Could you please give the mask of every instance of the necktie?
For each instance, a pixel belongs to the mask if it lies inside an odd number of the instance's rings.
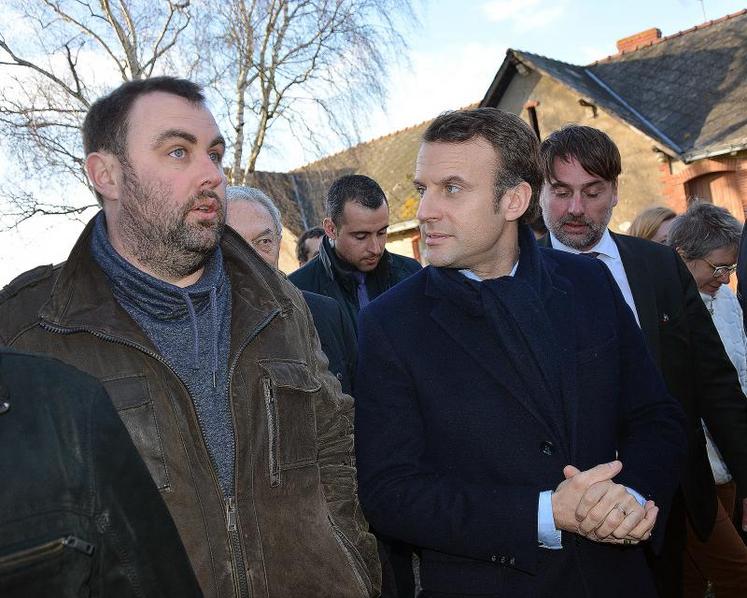
[[[366,275],[364,272],[356,271],[352,273],[357,283],[357,296],[359,305],[359,309],[361,309],[367,305],[370,301],[368,295],[366,285]]]

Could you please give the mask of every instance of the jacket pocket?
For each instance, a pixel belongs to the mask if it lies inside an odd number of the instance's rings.
[[[169,480],[160,431],[156,419],[153,404],[145,375],[136,375],[102,381],[119,415],[159,490],[169,489]]]
[[[314,408],[315,393],[321,388],[321,382],[315,378],[306,364],[302,362],[279,360],[261,360],[259,364],[263,371],[261,382],[265,405],[268,430],[268,446],[270,482],[272,486],[280,485],[281,471],[310,465],[317,461],[317,435]]]
[[[91,557],[95,551],[93,545],[73,535],[63,537],[14,552],[0,557],[0,593],[4,596],[27,596],[36,595],[63,596],[72,595],[71,591],[88,582],[93,563]]]
[[[334,522],[331,518],[328,519],[336,540],[350,567],[355,578],[362,595],[366,597],[373,594],[371,581],[362,558],[353,543],[347,538],[343,532]]]

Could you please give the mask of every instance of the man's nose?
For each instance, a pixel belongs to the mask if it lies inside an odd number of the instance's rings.
[[[422,223],[427,221],[436,219],[436,214],[435,205],[428,192],[426,191],[421,196],[416,214],[416,218]]]
[[[199,175],[201,180],[200,185],[202,187],[214,188],[225,182],[225,174],[221,165],[221,164],[212,159],[208,154],[199,162]]]
[[[574,215],[584,215],[584,207],[583,203],[581,199],[580,193],[573,193],[569,201],[568,212]]]
[[[386,242],[376,234],[375,234],[370,237],[370,240],[368,246],[368,250],[370,253],[378,255],[381,252],[383,244]]]

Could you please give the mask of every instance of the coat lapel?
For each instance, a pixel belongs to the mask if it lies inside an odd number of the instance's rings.
[[[654,287],[650,282],[652,274],[646,261],[631,248],[624,236],[611,233],[612,238],[618,247],[623,265],[633,297],[641,327],[648,346],[657,364],[661,364],[658,314],[656,297]]]
[[[555,426],[549,425],[546,415],[541,412],[516,378],[501,376],[496,368],[496,364],[504,357],[498,349],[497,344],[489,332],[491,325],[486,318],[473,315],[459,308],[446,297],[441,297],[436,302],[431,312],[431,317],[453,341],[456,345],[460,347],[501,387],[525,407],[543,428],[556,442],[559,440]]]

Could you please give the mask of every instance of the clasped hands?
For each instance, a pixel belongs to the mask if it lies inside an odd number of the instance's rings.
[[[611,480],[622,470],[622,462],[616,461],[598,465],[583,472],[568,464],[563,471],[566,479],[558,485],[551,498],[553,514],[556,528],[583,536],[593,541],[618,544],[632,545],[649,539],[658,514],[658,508],[650,499],[643,507],[624,485],[615,483]]]

